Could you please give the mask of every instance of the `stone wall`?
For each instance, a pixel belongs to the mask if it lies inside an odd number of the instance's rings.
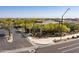
[[[77,34],[68,35],[60,37],[54,37],[53,40],[58,40],[62,39],[63,40],[68,39],[77,38],[79,35],[79,33],[75,33]]]

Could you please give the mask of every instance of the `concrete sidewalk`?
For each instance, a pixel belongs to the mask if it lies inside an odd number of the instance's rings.
[[[43,45],[47,44],[45,45],[49,44],[47,45],[54,44],[55,44],[54,40],[60,40],[60,37],[50,37],[44,38],[40,38],[28,37],[28,41],[33,45],[38,45],[36,44],[41,45],[39,44]],[[79,33],[75,33],[77,34],[67,35],[62,37],[63,42],[65,39],[66,41],[68,37],[70,40],[68,41],[73,40],[72,37],[74,36],[75,37],[79,36]]]
[[[54,42],[53,43],[52,38],[38,38],[28,37],[28,41],[33,45],[46,45],[44,44],[48,45],[46,44],[50,45],[55,43]]]

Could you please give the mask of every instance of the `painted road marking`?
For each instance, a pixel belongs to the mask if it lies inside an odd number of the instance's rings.
[[[38,48],[38,46],[31,46],[31,47],[19,48],[20,49],[9,50],[1,51],[0,53],[15,53],[19,52],[28,51],[34,50]]]
[[[79,43],[77,43],[67,46],[58,48],[59,50],[63,49],[74,46],[78,45]]]
[[[64,51],[60,51],[63,53],[74,50],[79,48],[79,47],[75,47]]]

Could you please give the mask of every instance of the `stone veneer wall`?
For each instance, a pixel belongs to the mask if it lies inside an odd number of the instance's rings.
[[[79,33],[75,33],[77,34],[68,35],[60,37],[62,38],[58,37],[54,37],[53,40],[58,40],[63,39],[61,40],[67,39],[71,39],[73,36],[75,38],[79,36]]]

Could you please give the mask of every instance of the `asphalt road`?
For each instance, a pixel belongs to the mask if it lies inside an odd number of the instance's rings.
[[[22,35],[21,34],[15,33],[15,30],[12,30],[13,36],[14,37],[14,41],[12,43],[9,43],[6,41],[6,38],[0,38],[0,52],[2,52],[2,51],[7,51],[7,50],[9,51],[12,50],[12,51],[17,51],[16,49],[19,49],[19,51],[20,53],[30,53],[28,51],[26,51],[28,49],[28,50],[31,50],[33,48],[32,46],[33,46],[31,43],[27,41],[28,40],[22,37]],[[69,42],[61,43],[61,44],[51,45],[51,46],[47,46],[48,47],[38,48],[38,49],[36,49],[36,53],[79,53],[79,38],[77,40],[69,41]],[[0,30],[0,33],[3,33],[4,32],[5,34],[7,34],[7,31],[4,30]],[[32,47],[32,48],[29,48],[29,47]],[[21,49],[22,48],[22,49]],[[20,51],[21,50],[21,51]]]
[[[28,43],[27,39],[23,38],[21,34],[14,32],[17,30],[12,30],[13,38],[13,42],[12,43],[8,43],[5,37],[1,38],[3,37],[0,37],[0,52],[8,50],[15,50],[16,49],[29,47],[33,46],[29,41]],[[4,29],[0,29],[0,33],[8,34],[6,33],[9,33],[5,30]]]
[[[46,47],[42,48],[38,48],[37,51],[37,53],[79,53],[79,39],[76,40],[64,43],[53,45]]]

